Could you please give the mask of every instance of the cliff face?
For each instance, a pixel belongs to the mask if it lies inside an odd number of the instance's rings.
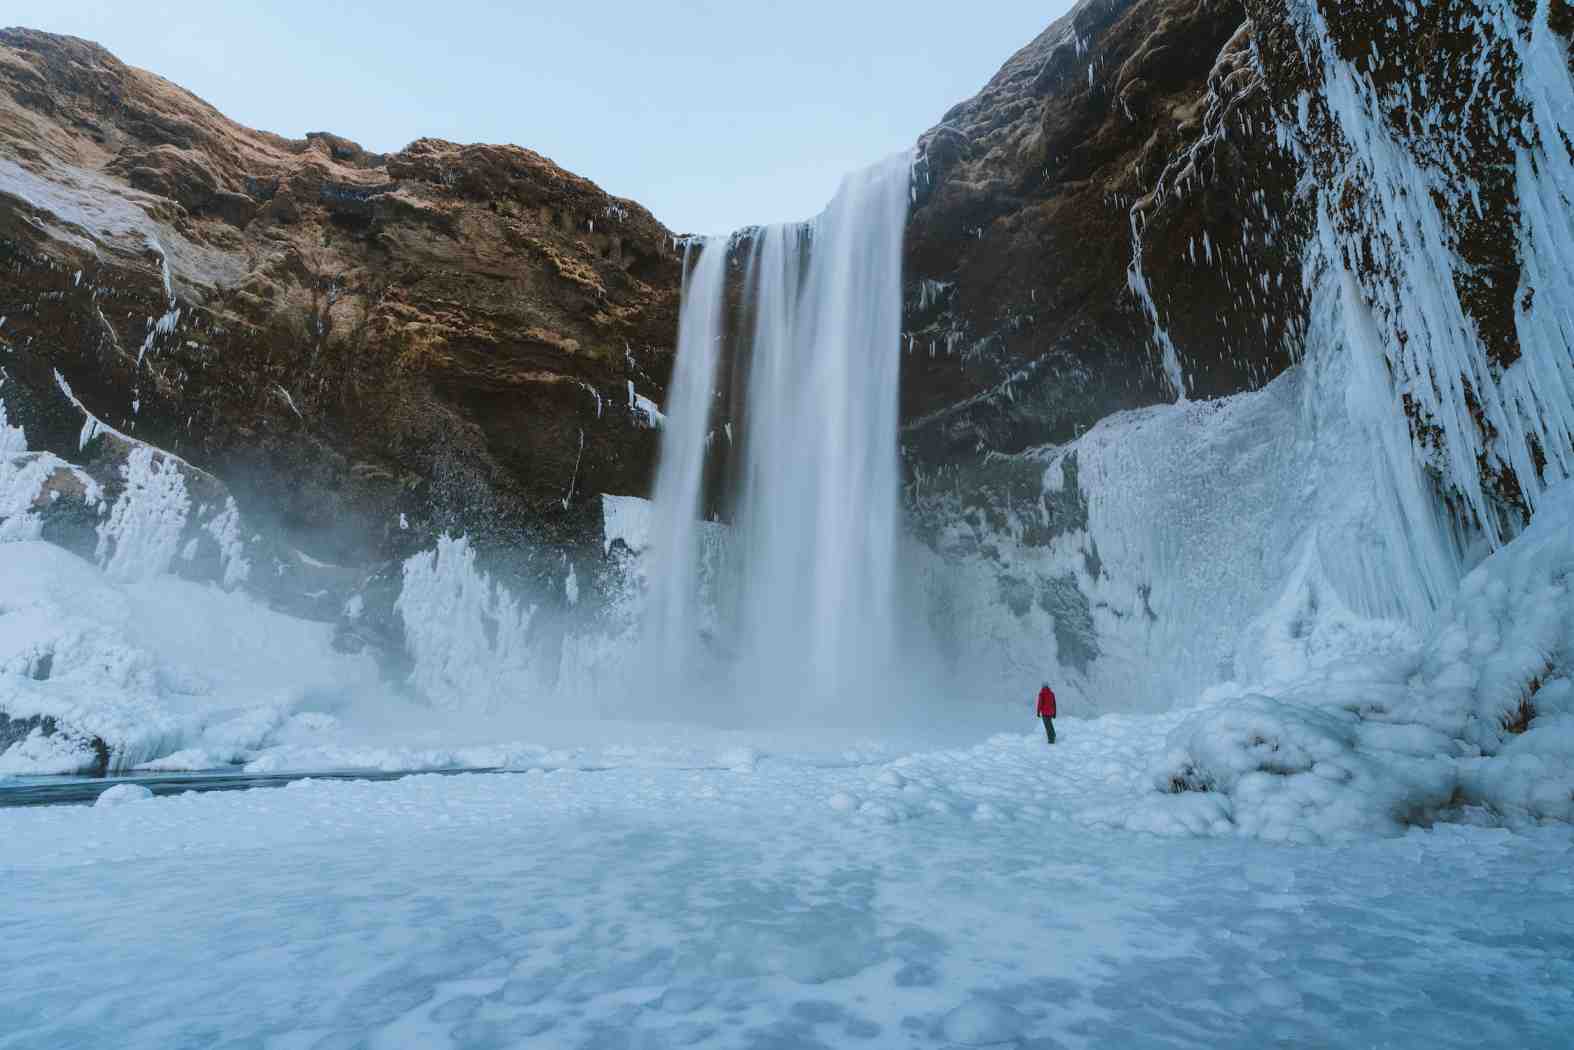
[[[1234,675],[1258,674],[1265,601],[1317,610],[1334,598],[1362,615],[1422,622],[1453,595],[1463,570],[1520,531],[1574,466],[1574,58],[1574,6],[1566,0],[1084,0],[921,140],[910,234],[904,444],[919,531],[955,572],[944,586],[950,647],[979,656],[977,676],[1052,661],[1088,702],[1166,705]]]
[[[1260,70],[1319,217],[1315,261],[1350,275],[1406,418],[1415,451],[1458,521],[1496,543],[1520,530],[1545,490],[1574,469],[1574,330],[1566,321],[1574,287],[1574,64],[1574,5],[1565,0],[1446,0],[1419,6],[1393,0],[1248,0]]]
[[[1557,251],[1533,245],[1536,212],[1566,213],[1569,201],[1534,199],[1574,150],[1556,124],[1555,82],[1534,64],[1566,63],[1574,9],[1564,0],[1437,3],[1416,11],[1398,0],[1085,0],[1014,57],[978,96],[956,107],[921,140],[909,247],[908,346],[902,391],[908,464],[920,484],[942,475],[971,479],[993,501],[1003,486],[977,476],[979,455],[1065,443],[1113,412],[1187,397],[1200,400],[1259,388],[1299,359],[1307,330],[1311,277],[1322,266],[1349,266],[1378,319],[1385,354],[1418,451],[1464,522],[1494,534],[1525,518],[1548,461],[1567,458],[1568,434],[1521,419],[1539,412],[1510,373],[1526,343],[1544,342],[1533,303],[1556,292]],[[1439,270],[1423,279],[1415,267],[1430,254]],[[1446,315],[1424,320],[1421,298]]]
[[[1299,250],[1308,230],[1308,213],[1293,197],[1298,168],[1272,132],[1271,98],[1255,65],[1244,9],[1233,0],[1086,0],[1015,56],[977,97],[956,107],[919,143],[918,200],[910,227],[910,351],[905,360],[903,403],[910,455],[919,474],[964,466],[981,451],[1007,452],[1070,439],[1112,412],[1185,396],[1201,399],[1258,387],[1290,364],[1304,319]]]
[[[85,414],[225,480],[251,525],[276,525],[292,545],[322,561],[363,565],[411,553],[442,529],[561,548],[591,541],[599,529],[597,492],[641,492],[647,486],[658,436],[631,391],[660,400],[674,341],[680,262],[669,233],[637,204],[614,198],[527,149],[420,140],[386,157],[326,132],[294,141],[240,127],[189,93],[86,42],[18,29],[0,32],[0,396],[32,447],[82,462]]]

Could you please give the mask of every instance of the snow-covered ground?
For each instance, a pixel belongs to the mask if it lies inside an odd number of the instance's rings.
[[[1565,1046],[1574,1015],[1574,834],[1566,824],[1516,831],[1447,825],[1336,847],[1275,845],[1249,839],[1164,838],[1088,824],[1094,809],[1145,791],[1140,761],[1171,723],[1167,718],[1064,720],[1054,750],[1038,734],[998,736],[974,748],[835,767],[767,757],[726,770],[638,769],[409,778],[391,783],[302,782],[288,788],[124,801],[116,806],[0,810],[1,1047],[17,1050],[78,1047],[337,1048],[1006,1046],[1023,1048],[1248,1046],[1539,1047]]]

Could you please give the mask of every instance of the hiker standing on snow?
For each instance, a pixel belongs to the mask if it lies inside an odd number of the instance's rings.
[[[1045,729],[1048,743],[1052,745],[1056,742],[1056,736],[1053,721],[1057,714],[1055,694],[1046,681],[1039,692],[1037,702],[1037,714],[1042,719]]]

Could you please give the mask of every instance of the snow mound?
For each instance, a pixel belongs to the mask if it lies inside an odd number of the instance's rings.
[[[119,784],[109,788],[99,795],[94,804],[94,808],[102,808],[113,807],[153,798],[153,793],[145,787],[138,784]]]
[[[1156,772],[1157,788],[1175,793],[1198,792],[1213,794],[1210,831],[1221,819],[1237,833],[1290,842],[1313,842],[1337,839],[1356,832],[1385,832],[1444,807],[1452,797],[1457,780],[1451,763],[1438,755],[1449,741],[1422,728],[1413,751],[1389,751],[1356,714],[1336,708],[1321,708],[1268,697],[1249,697],[1230,701],[1195,716],[1171,736],[1168,755]],[[1184,817],[1192,819],[1210,806],[1191,803]]]
[[[1398,648],[1390,624],[1372,623],[1365,632],[1340,609],[1332,615],[1347,642],[1320,653],[1270,662],[1282,677],[1260,689],[1217,688],[1169,737],[1164,757],[1154,768],[1154,788],[1169,795],[1104,819],[1138,830],[1195,833],[1225,832],[1293,842],[1333,841],[1443,818],[1481,820],[1513,826],[1574,819],[1574,679],[1574,482],[1549,491],[1528,530],[1469,574],[1426,642]],[[1264,639],[1315,633],[1259,624]],[[1298,615],[1305,603],[1299,599],[1279,602],[1276,615]]]

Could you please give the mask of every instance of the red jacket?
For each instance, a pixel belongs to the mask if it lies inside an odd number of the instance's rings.
[[[1056,718],[1056,698],[1054,693],[1048,686],[1044,686],[1038,694],[1037,711],[1038,717]]]

